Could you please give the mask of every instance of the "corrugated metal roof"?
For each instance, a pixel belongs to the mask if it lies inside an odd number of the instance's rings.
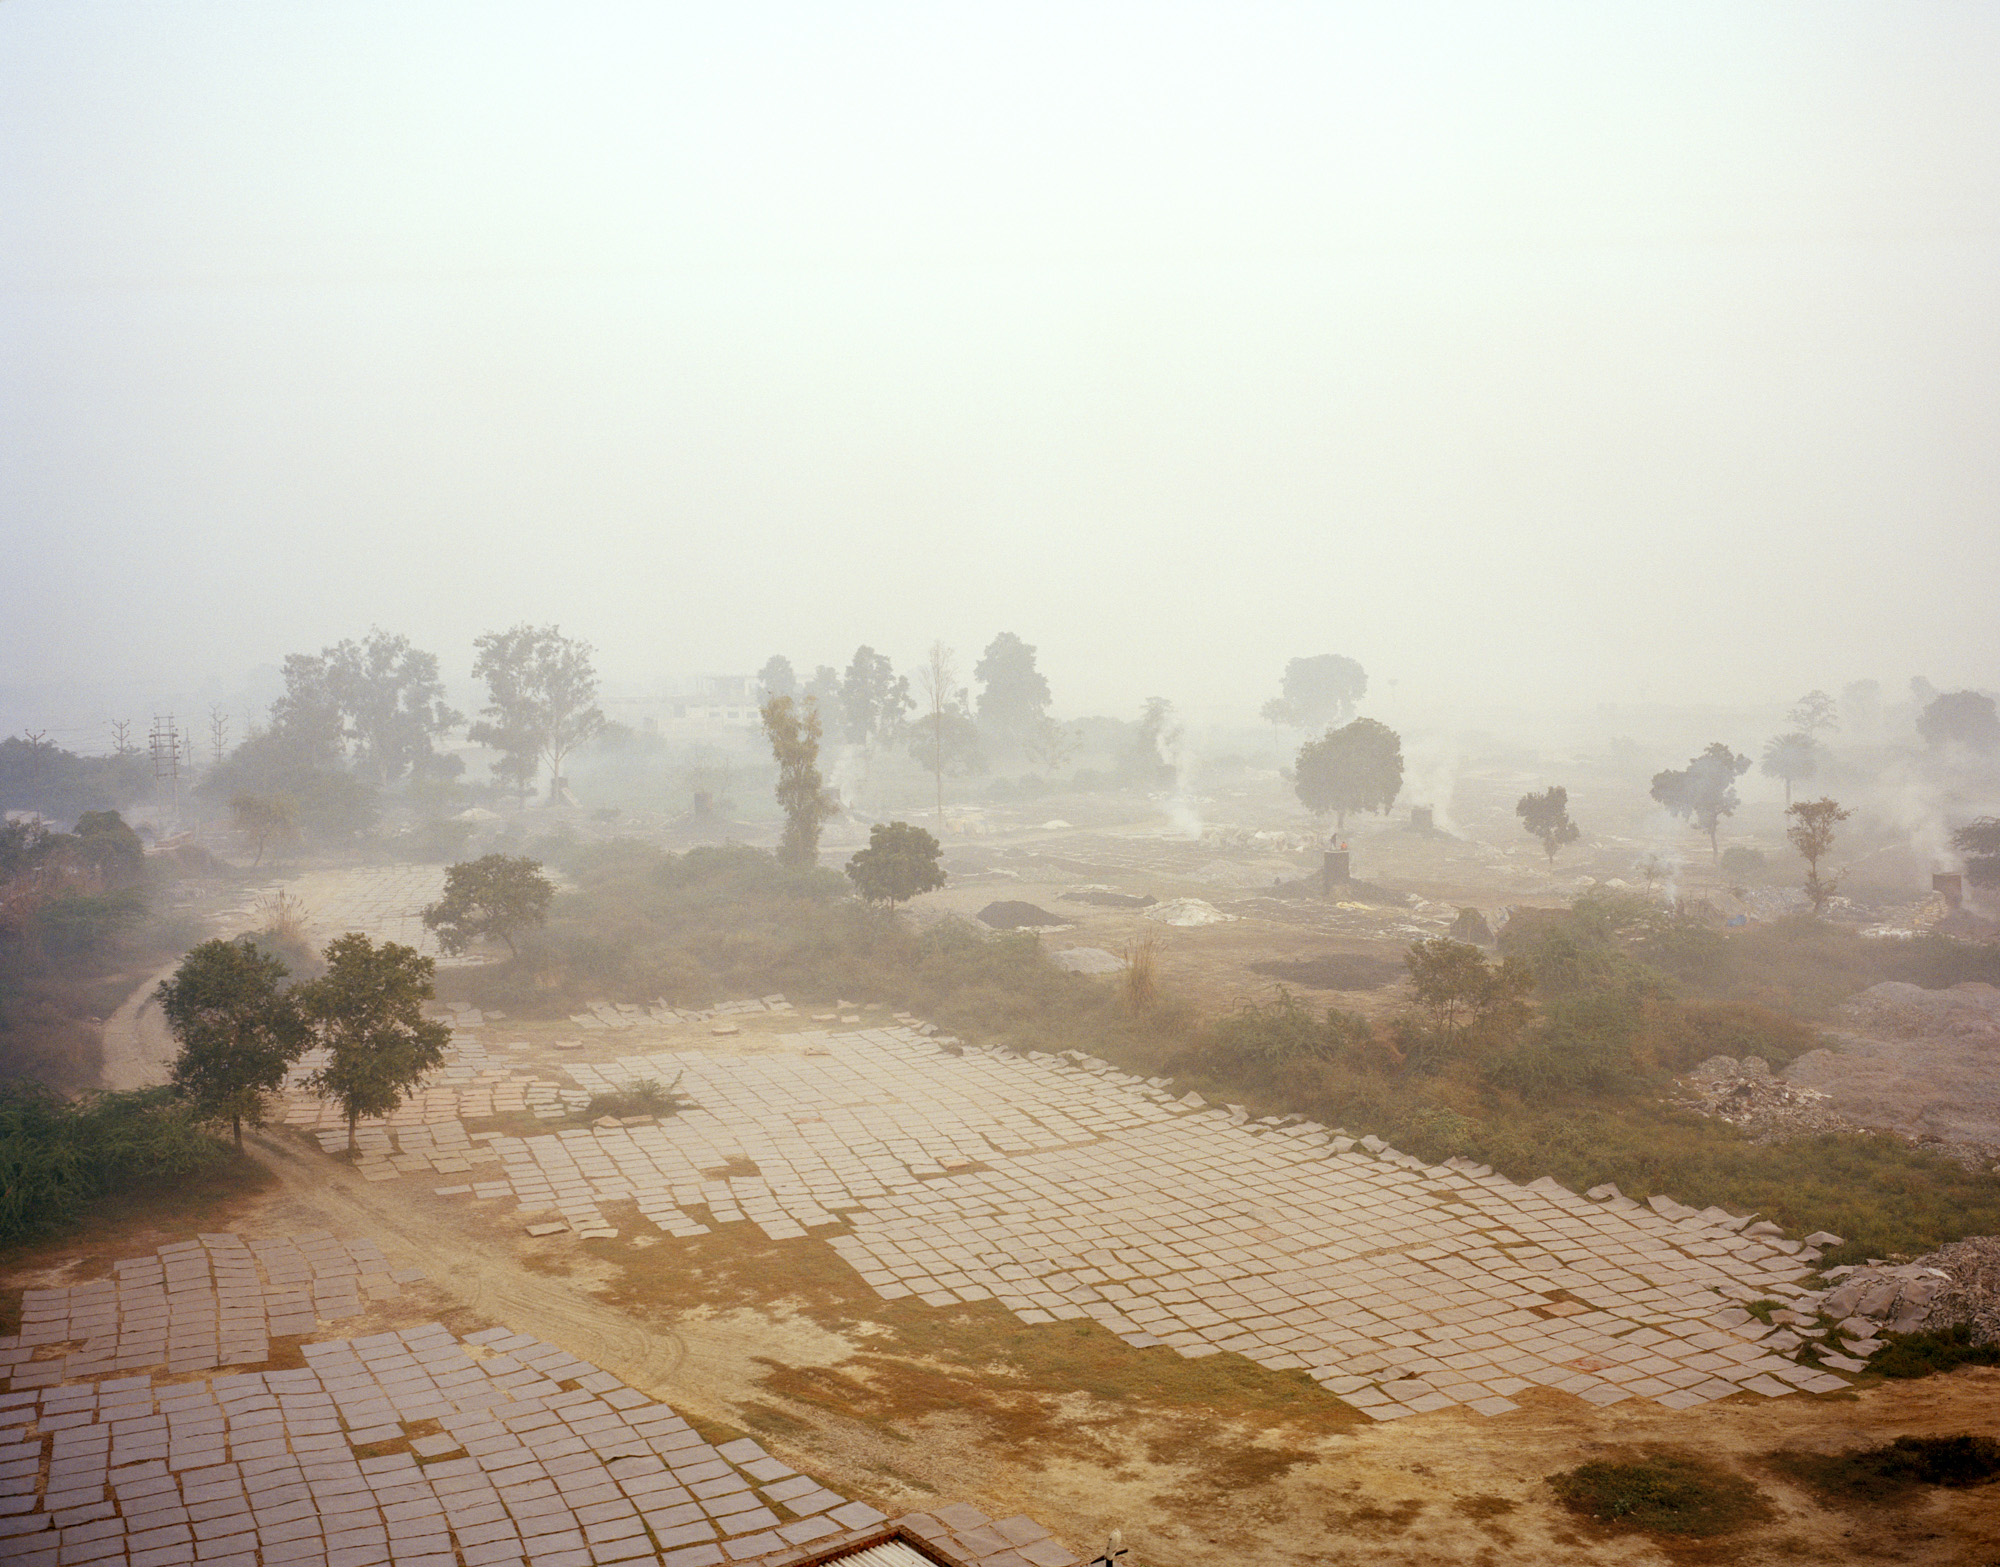
[[[838,1562],[844,1567],[936,1567],[936,1563],[903,1541],[889,1541],[830,1558],[828,1562]]]

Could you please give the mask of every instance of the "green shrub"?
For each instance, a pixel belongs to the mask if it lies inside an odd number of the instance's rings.
[[[18,1080],[0,1086],[0,1244],[9,1244],[75,1217],[86,1203],[125,1186],[171,1178],[214,1163],[226,1153],[225,1145],[204,1127],[193,1110],[165,1088],[95,1094],[70,1102],[38,1084]]]
[[[1986,1484],[2000,1476],[2000,1444],[1985,1436],[1961,1434],[1935,1437],[1900,1437],[1885,1445],[1830,1454],[1780,1450],[1767,1455],[1766,1464],[1774,1472],[1805,1486],[1825,1502],[1841,1506],[1874,1505],[1899,1501],[1920,1486],[1961,1489]]]
[[[1733,881],[1752,884],[1761,883],[1766,879],[1766,857],[1760,850],[1744,845],[1733,845],[1722,852],[1720,863],[1721,872]]]
[[[612,1092],[592,1095],[584,1114],[590,1119],[607,1116],[621,1118],[648,1115],[663,1117],[674,1114],[687,1105],[678,1091],[680,1077],[678,1073],[672,1084],[662,1085],[655,1079],[635,1080]]]
[[[1949,1371],[1964,1365],[2000,1365],[2000,1344],[1974,1342],[1969,1325],[1961,1323],[1941,1329],[1904,1334],[1886,1334],[1887,1347],[1876,1354],[1870,1362],[1870,1371],[1893,1379],[1910,1379]]]
[[[1559,1501],[1571,1511],[1599,1523],[1662,1535],[1705,1538],[1729,1533],[1773,1515],[1769,1504],[1750,1481],[1694,1453],[1662,1446],[1648,1446],[1620,1460],[1594,1460],[1548,1477]]]

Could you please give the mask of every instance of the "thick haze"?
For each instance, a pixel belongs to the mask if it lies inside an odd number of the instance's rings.
[[[593,639],[609,677],[753,671],[771,652],[840,665],[865,640],[908,667],[940,636],[969,663],[1002,628],[1038,645],[1061,712],[1128,711],[1149,693],[1248,718],[1293,655],[1335,651],[1447,701],[1764,701],[1861,677],[1995,685],[2000,473],[2000,11],[1989,5],[908,5],[130,4],[16,0],[0,6],[0,682],[198,682],[381,627],[407,633],[463,681],[477,632],[527,618]]]

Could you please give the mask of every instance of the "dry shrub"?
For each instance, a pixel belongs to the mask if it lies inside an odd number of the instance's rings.
[[[260,897],[254,906],[258,922],[253,940],[258,946],[279,956],[286,964],[293,980],[309,977],[321,971],[323,965],[310,936],[310,911],[299,899],[281,891],[274,895]]]
[[[1144,1016],[1153,1010],[1159,999],[1157,971],[1157,939],[1148,933],[1127,944],[1124,952],[1125,966],[1120,982],[1120,995],[1126,1009],[1134,1016]]]

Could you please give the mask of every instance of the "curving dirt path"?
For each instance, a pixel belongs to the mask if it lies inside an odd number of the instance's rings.
[[[141,982],[103,1025],[100,1082],[103,1089],[128,1090],[166,1082],[175,1045],[153,995],[159,985],[174,975],[179,966],[178,958]]]
[[[369,1236],[399,1265],[422,1269],[427,1281],[491,1321],[532,1334],[593,1363],[643,1391],[682,1407],[691,1390],[679,1375],[688,1357],[687,1344],[671,1330],[649,1330],[619,1311],[589,1299],[574,1283],[537,1275],[501,1248],[475,1243],[460,1231],[422,1215],[400,1196],[380,1189],[345,1166],[263,1134],[246,1134],[246,1149],[280,1181],[289,1213],[336,1234]]]

